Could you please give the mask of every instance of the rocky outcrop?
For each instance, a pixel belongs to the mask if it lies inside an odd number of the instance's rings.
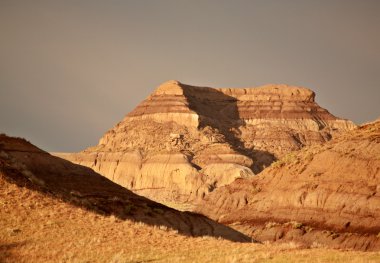
[[[324,246],[339,248],[349,248],[367,250],[376,250],[380,249],[380,168],[380,122],[373,122],[341,135],[322,145],[306,147],[299,151],[288,154],[265,170],[258,176],[248,179],[239,179],[231,184],[217,189],[206,198],[199,206],[197,211],[226,224],[233,224],[235,228],[240,230],[261,241],[268,240],[272,241],[291,240],[304,243],[311,246],[315,243]]]
[[[228,184],[241,177],[252,177],[278,158],[291,151],[310,145],[327,141],[335,134],[356,127],[352,122],[337,118],[314,102],[315,93],[308,89],[284,85],[269,85],[257,88],[229,89],[218,89],[190,86],[174,81],[170,81],[161,85],[118,124],[101,138],[98,145],[76,154],[59,156],[89,167],[116,182],[124,186],[161,202],[165,199],[174,200],[192,200],[203,196],[217,187]]]

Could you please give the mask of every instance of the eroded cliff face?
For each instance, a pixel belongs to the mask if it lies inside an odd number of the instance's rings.
[[[269,85],[257,88],[231,89],[218,89],[190,86],[174,81],[168,81],[160,86],[146,99],[101,138],[98,145],[76,154],[61,156],[72,161],[89,167],[118,183],[136,192],[157,200],[186,201],[204,197],[208,193],[218,187],[229,184],[238,178],[252,177],[278,158],[291,151],[300,149],[304,146],[325,142],[337,133],[355,128],[352,122],[337,118],[314,102],[315,93],[308,89],[283,85]]]
[[[379,250],[380,244],[380,122],[376,121],[362,126],[354,130],[341,135],[322,145],[306,147],[299,151],[291,153],[274,163],[255,178],[237,180],[231,184],[217,189],[205,198],[197,210],[225,224],[232,224],[238,229],[261,241],[267,240],[274,241],[291,240],[311,245],[315,243],[324,246],[370,250]]]

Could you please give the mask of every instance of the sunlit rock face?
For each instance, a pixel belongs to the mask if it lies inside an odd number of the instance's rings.
[[[316,103],[314,92],[305,88],[283,85],[268,85],[256,88],[220,88],[198,87],[183,84],[177,81],[168,81],[161,85],[121,121],[101,138],[98,145],[87,149],[79,153],[62,156],[72,161],[89,167],[118,183],[134,191],[159,201],[170,199],[174,202],[185,202],[203,197],[219,186],[228,184],[239,178],[252,177],[278,158],[291,151],[297,150],[307,145],[317,144],[330,140],[335,134],[357,127],[352,122],[335,117]]]
[[[380,244],[379,234],[380,228],[380,121],[375,121],[361,126],[356,129],[341,134],[324,144],[308,146],[298,151],[290,153],[274,163],[257,176],[239,179],[227,185],[220,187],[211,193],[203,200],[195,211],[226,224],[233,224],[235,228],[260,241],[274,240],[299,242],[309,246],[316,242],[324,246],[336,248],[371,250],[380,250]]]

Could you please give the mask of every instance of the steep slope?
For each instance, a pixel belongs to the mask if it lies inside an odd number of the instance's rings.
[[[237,180],[232,184],[217,189],[202,202],[196,211],[200,212],[225,224],[234,224],[234,227],[259,240],[295,240],[310,244],[317,242],[334,247],[374,250],[380,250],[380,122],[378,121],[360,127],[354,131],[348,132],[322,145],[307,147],[297,152],[292,153],[274,163],[255,178]]]
[[[218,236],[235,241],[248,241],[246,237],[238,232],[215,222],[203,216],[186,212],[180,212],[149,200],[148,198],[141,197],[101,176],[90,169],[53,156],[41,150],[24,140],[0,135],[0,172],[2,184],[6,184],[5,181],[42,193],[51,199],[53,198],[92,211],[101,215],[112,215],[121,220],[130,220],[154,226],[162,226],[173,229],[184,235],[193,236]]]
[[[170,81],[161,85],[145,100],[100,139],[99,144],[80,153],[59,156],[91,168],[110,179],[138,193],[160,201],[187,201],[202,197],[217,187],[229,184],[237,178],[252,177],[276,159],[291,151],[299,149],[306,145],[310,145],[327,141],[336,133],[354,128],[354,124],[350,121],[339,119],[317,105],[314,100],[315,94],[310,89],[283,85],[269,85],[257,88],[231,89],[218,89],[190,86],[174,81]]]

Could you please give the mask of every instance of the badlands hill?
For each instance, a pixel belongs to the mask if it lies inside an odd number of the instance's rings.
[[[324,248],[305,249],[303,245],[292,242],[280,244],[262,244],[247,242],[233,242],[232,240],[245,241],[245,237],[204,217],[188,213],[181,213],[138,196],[86,168],[52,156],[21,139],[0,136],[0,262],[29,262],[181,262],[310,262],[317,258],[322,262],[328,262],[332,259],[336,262],[378,262],[380,258],[379,252],[336,251]],[[215,238],[221,236],[226,238]]]
[[[354,130],[341,135],[322,145],[306,147],[301,150],[285,156],[265,170],[257,177],[246,179],[239,179],[227,186],[219,188],[206,197],[205,201],[200,205],[197,211],[223,223],[231,225],[250,236],[262,241],[267,240],[275,241],[290,240],[310,245],[314,243],[337,248],[349,248],[367,250],[380,250],[380,120],[362,126]]]
[[[235,241],[251,241],[248,238],[236,231],[217,223],[203,216],[187,212],[180,212],[139,196],[124,188],[114,183],[90,169],[50,155],[24,140],[0,135],[0,170],[2,185],[6,181],[17,185],[22,188],[27,188],[42,193],[50,198],[54,198],[60,201],[103,215],[111,215],[120,220],[130,220],[154,226],[160,226],[173,229],[181,234],[191,236],[201,236],[205,235],[219,237]],[[5,206],[5,213],[10,212]],[[30,209],[40,209],[35,206]],[[23,206],[22,202],[18,206]]]
[[[187,202],[201,198],[218,187],[229,184],[237,178],[253,177],[274,161],[288,153],[306,146],[322,143],[329,140],[336,134],[356,127],[352,122],[335,117],[316,103],[314,92],[305,88],[283,85],[269,85],[256,88],[230,88],[218,89],[185,85],[177,81],[168,81],[160,86],[121,121],[101,138],[98,145],[75,154],[58,154],[60,157],[91,168],[115,182],[135,192],[161,202],[169,203]]]

